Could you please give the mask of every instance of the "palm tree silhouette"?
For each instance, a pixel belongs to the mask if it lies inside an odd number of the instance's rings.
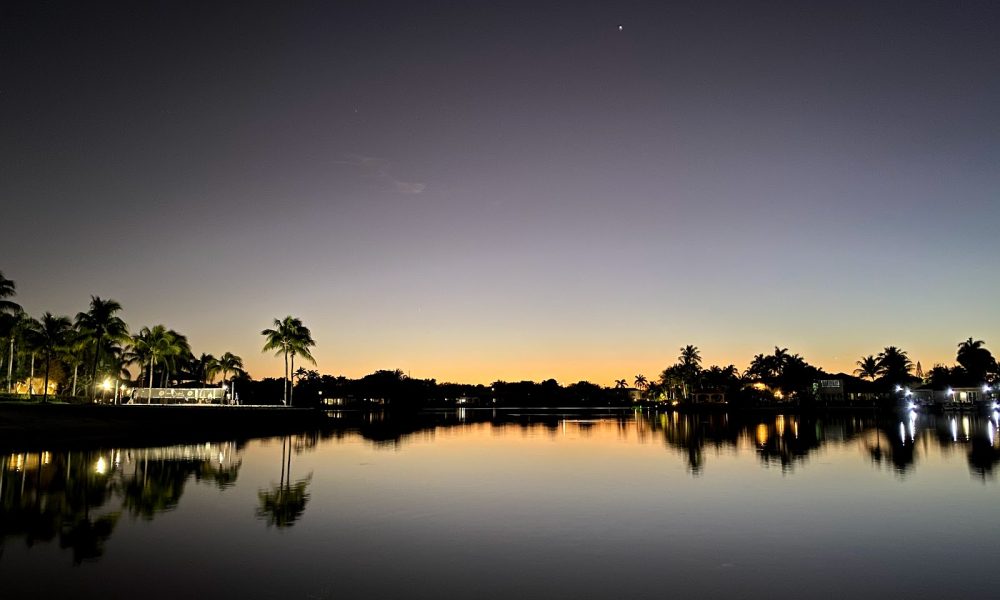
[[[157,361],[161,362],[174,351],[168,331],[163,325],[157,325],[152,328],[144,327],[133,337],[129,354],[130,362],[141,364],[148,362],[148,381],[147,404],[151,403],[153,376]]]
[[[684,398],[688,399],[696,377],[701,369],[701,358],[699,350],[696,346],[689,345],[680,348],[681,353],[678,357],[679,365],[682,377],[683,393]]]
[[[5,278],[0,271],[0,313],[6,313],[15,314],[21,311],[21,306],[12,301],[6,299],[16,295],[16,285],[14,281]]]
[[[79,312],[76,317],[76,324],[80,331],[85,332],[95,347],[94,359],[91,373],[92,401],[96,400],[98,384],[97,379],[97,372],[101,357],[102,349],[107,342],[121,342],[129,340],[127,326],[123,320],[115,315],[123,309],[118,302],[113,300],[104,300],[97,296],[91,296],[90,309],[86,312]]]
[[[989,372],[995,372],[997,369],[997,363],[989,350],[985,348],[985,342],[982,340],[975,340],[970,336],[966,341],[959,343],[956,360],[972,377],[979,380],[983,380]]]
[[[315,361],[311,355],[309,348],[315,345],[310,332],[303,324],[301,320],[290,315],[282,319],[273,319],[273,329],[265,329],[260,333],[267,338],[261,352],[275,351],[275,355],[283,355],[285,362],[283,394],[283,404],[287,406],[291,400],[289,393],[289,355],[292,359],[292,367],[294,371],[294,355],[302,356],[315,365]]]
[[[234,377],[244,372],[244,367],[242,358],[230,352],[226,352],[218,359],[219,368],[222,375],[223,385],[227,385],[228,381],[228,376],[231,372]],[[235,394],[233,390],[230,390],[230,397],[231,403],[235,403]]]
[[[634,384],[638,389],[643,390],[647,389],[649,384],[647,379],[644,375],[640,374],[635,376]]]
[[[913,364],[906,352],[894,346],[885,347],[877,356],[879,363],[879,373],[884,379],[890,383],[899,383],[907,379],[912,368]]]
[[[18,337],[22,317],[20,313],[8,313],[0,312],[0,337],[5,341],[9,342],[9,351],[6,369],[6,388],[8,393],[12,392],[13,374],[12,370],[14,361],[15,342]]]
[[[872,381],[873,381],[879,376],[880,372],[879,360],[873,355],[869,355],[856,362],[858,368],[854,370],[855,374],[862,378],[867,378]]]
[[[312,339],[310,330],[299,322],[293,333],[289,347],[290,351],[291,367],[292,372],[295,373],[295,356],[298,355],[316,366],[316,362],[311,353],[310,348],[315,346],[315,341]],[[289,393],[289,404],[292,405],[294,396],[294,383],[290,386]]]
[[[167,352],[163,361],[164,369],[161,375],[161,379],[163,387],[169,387],[171,375],[178,372],[182,365],[193,363],[194,359],[187,337],[170,328],[166,333]]]
[[[199,357],[192,362],[192,375],[204,385],[207,386],[221,370],[221,366],[218,359],[210,354],[202,353]]]
[[[50,374],[50,367],[54,353],[65,341],[71,330],[71,320],[67,317],[54,317],[50,312],[46,312],[40,321],[31,320],[31,326],[32,334],[35,338],[37,347],[45,353],[45,375],[43,393],[43,403],[47,402],[48,394],[48,386]]]

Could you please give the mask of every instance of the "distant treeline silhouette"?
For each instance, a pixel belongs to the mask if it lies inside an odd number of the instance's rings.
[[[715,404],[739,407],[841,403],[851,405],[890,405],[899,401],[901,389],[994,388],[1000,381],[1000,368],[983,341],[970,337],[957,345],[956,365],[935,365],[926,371],[900,347],[888,346],[876,354],[861,356],[853,373],[831,373],[807,362],[804,357],[776,345],[773,352],[757,354],[742,372],[733,365],[704,367],[698,346],[684,345],[675,361],[653,379],[641,374],[616,380],[612,388],[583,380],[563,386],[554,379],[483,384],[440,383],[433,379],[414,379],[399,370],[381,370],[357,379],[328,375],[296,366],[296,360],[316,364],[311,352],[315,344],[310,330],[295,316],[273,319],[272,327],[262,330],[263,350],[284,358],[284,377],[255,380],[245,371],[242,358],[232,353],[194,355],[186,336],[163,325],[143,327],[133,334],[118,315],[123,309],[118,302],[92,295],[89,308],[72,319],[46,313],[39,319],[30,318],[13,300],[17,287],[0,272],[0,338],[8,343],[0,355],[0,368],[8,394],[39,395],[44,403],[52,393],[65,398],[140,402],[152,400],[152,387],[185,387],[219,385],[225,389],[225,402],[303,406],[416,408],[439,406],[622,406],[640,403],[666,404],[673,406]],[[821,382],[835,382],[840,394],[834,399],[821,388]],[[131,389],[126,399],[118,394],[122,385]]]

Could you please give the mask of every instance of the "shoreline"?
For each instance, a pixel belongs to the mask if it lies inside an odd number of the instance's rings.
[[[360,416],[374,412],[355,409],[338,410],[276,406],[160,405],[93,405],[0,403],[0,451],[64,450],[87,446],[119,446],[140,447],[221,441],[238,441],[338,428],[365,427],[363,419],[332,420],[328,416],[334,412]],[[602,413],[608,416],[636,412],[674,412],[682,414],[712,414],[753,415],[847,413],[882,414],[887,411],[872,407],[760,407],[756,408],[710,407],[560,407],[470,407],[465,410],[474,415],[493,413],[514,417],[533,417],[548,418],[575,414]],[[420,420],[417,415],[447,415],[463,409],[459,408],[430,408],[419,411],[385,411],[386,415],[399,421]]]
[[[323,412],[312,409],[275,406],[209,406],[153,405],[125,406],[0,403],[0,450],[58,450],[84,445],[133,446],[137,447],[215,441],[230,441],[289,434],[320,427],[323,422]]]

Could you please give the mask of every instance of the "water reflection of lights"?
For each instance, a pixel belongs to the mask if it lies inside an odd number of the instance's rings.
[[[909,435],[911,440],[915,440],[915,430],[916,426],[917,414],[911,411],[909,415],[909,421],[908,425],[909,431]]]
[[[775,421],[775,425],[778,436],[783,436],[785,431],[786,423],[784,415],[779,415]]]
[[[906,440],[906,429],[903,422],[899,422],[899,428],[900,440],[903,442],[907,441]]]
[[[43,452],[41,455],[41,463],[42,465],[46,465],[50,463],[51,461],[51,453],[49,452]]]
[[[953,440],[954,441],[958,441],[958,432],[957,421],[954,417],[950,420],[950,424]]]
[[[766,445],[769,435],[768,426],[762,423],[757,426],[756,431],[756,440],[758,444],[762,446]]]
[[[962,424],[963,434],[966,439],[968,439],[970,432],[970,422],[969,417],[965,416],[962,420]]]
[[[107,465],[105,460],[103,456],[99,457],[95,465],[95,472],[101,475],[105,474],[107,470]]]

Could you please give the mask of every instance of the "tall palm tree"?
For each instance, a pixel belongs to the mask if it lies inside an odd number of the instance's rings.
[[[224,385],[228,381],[228,376],[231,372],[234,376],[238,375],[244,371],[244,366],[242,358],[230,352],[225,352],[218,360],[218,364],[222,375]]]
[[[695,380],[701,370],[701,358],[699,350],[696,346],[689,345],[680,348],[681,353],[678,357],[680,372],[682,377],[683,389],[683,395],[685,399],[689,398]]]
[[[164,369],[161,375],[162,387],[169,387],[171,375],[178,373],[181,369],[195,361],[195,359],[186,336],[172,329],[168,329],[165,337],[167,346],[167,350],[163,358],[163,365]]]
[[[16,303],[6,299],[16,295],[16,285],[14,281],[5,278],[0,271],[0,313],[4,313],[15,314],[21,311],[21,307]]]
[[[273,319],[273,328],[262,330],[261,335],[265,336],[265,343],[262,348],[262,352],[275,351],[275,355],[283,355],[284,359],[283,397],[282,400],[284,405],[288,405],[288,378],[289,374],[288,361],[289,346],[295,319],[289,315],[282,319]]]
[[[133,337],[129,354],[130,360],[141,365],[148,361],[148,381],[147,404],[151,403],[153,376],[154,370],[158,361],[163,361],[172,351],[170,336],[164,325],[157,325],[152,328],[144,327]]]
[[[71,331],[71,320],[67,317],[54,317],[50,312],[46,312],[40,321],[32,320],[31,329],[37,348],[44,352],[45,360],[45,375],[43,391],[43,403],[47,402],[48,394],[48,386],[50,374],[50,367],[54,352],[62,345]]]
[[[90,342],[88,336],[77,328],[73,328],[67,335],[60,349],[63,362],[73,367],[72,383],[70,393],[73,398],[77,393],[78,372],[79,368],[84,362],[84,353],[88,347]]]
[[[311,353],[310,348],[316,345],[312,337],[310,330],[299,321],[294,329],[289,348],[289,352],[291,363],[291,371],[295,372],[295,356],[298,355],[316,366],[316,362]],[[289,390],[289,404],[292,405],[294,397],[294,383]]]
[[[282,319],[274,319],[272,328],[262,330],[261,334],[266,337],[262,352],[275,351],[275,355],[283,355],[285,362],[283,394],[283,404],[287,406],[290,402],[289,387],[289,357],[292,357],[292,367],[294,371],[294,355],[300,355],[315,364],[309,348],[315,345],[310,332],[303,324],[301,320],[290,315]]]
[[[19,328],[22,318],[22,313],[17,313],[13,314],[0,312],[0,338],[9,345],[8,356],[6,366],[6,388],[8,393],[12,392],[15,342],[18,336]]]
[[[879,376],[880,372],[879,360],[873,355],[869,355],[856,362],[858,368],[854,370],[854,373],[861,378],[867,378],[872,381],[873,381]]]
[[[116,314],[122,310],[121,304],[114,300],[104,300],[97,296],[91,296],[90,309],[86,312],[77,313],[76,324],[81,331],[86,332],[94,346],[94,359],[91,373],[92,401],[96,400],[97,390],[97,373],[103,347],[110,342],[124,342],[129,339],[127,324]]]
[[[678,358],[679,363],[684,367],[700,366],[702,358],[701,358],[699,349],[695,346],[691,345],[686,345],[680,349],[681,353]]]
[[[647,389],[649,384],[648,379],[644,375],[640,374],[635,376],[634,383],[637,389],[643,390]]]

